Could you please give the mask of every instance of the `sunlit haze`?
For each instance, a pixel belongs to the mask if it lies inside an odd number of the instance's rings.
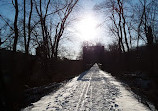
[[[95,39],[97,39],[98,29],[97,25],[98,27],[98,21],[95,19],[96,18],[91,15],[88,15],[82,18],[81,19],[76,25],[77,25],[77,29],[78,35],[83,41],[86,40],[87,41]]]

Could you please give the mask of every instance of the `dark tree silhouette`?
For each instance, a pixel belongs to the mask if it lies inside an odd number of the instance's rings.
[[[18,24],[17,26],[18,22],[18,15],[19,11],[18,6],[18,1],[16,0],[13,1],[13,0],[12,1],[12,3],[15,9],[15,13],[14,24],[14,33],[15,33],[14,37],[13,50],[15,52],[16,52],[18,39],[19,34],[18,33]]]

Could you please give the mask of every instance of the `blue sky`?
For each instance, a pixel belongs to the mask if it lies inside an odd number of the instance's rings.
[[[79,17],[85,17],[89,14],[93,16],[97,21],[100,24],[102,24],[105,18],[104,18],[103,14],[99,13],[99,14],[95,11],[93,9],[94,5],[99,3],[103,1],[101,0],[79,0],[79,3],[78,4],[80,8],[79,12],[76,12],[79,14],[75,14]],[[11,3],[11,0],[10,1],[0,0],[0,5],[1,9],[0,10],[0,14],[1,14],[8,18],[12,20],[13,23],[14,19],[14,8]],[[73,49],[72,51],[76,53],[76,57],[81,50],[81,45],[83,41],[77,41],[81,38],[79,38],[75,41],[68,41],[66,45],[67,46],[63,45],[64,46],[68,48],[66,49]],[[112,41],[108,36],[106,30],[108,29],[104,28],[107,26],[105,24],[101,26],[99,30],[100,30],[100,32],[98,36],[98,38],[101,38],[101,44],[102,42],[105,46],[106,45],[110,42]],[[2,22],[0,19],[0,23]],[[74,28],[73,26],[72,30]],[[93,41],[96,42],[96,40]]]
[[[81,18],[81,19],[88,16],[89,15],[91,15],[98,23],[99,25],[100,23],[100,27],[95,30],[100,32],[99,33],[95,39],[91,40],[91,42],[95,44],[96,42],[100,42],[105,46],[106,46],[110,43],[111,43],[113,38],[110,37],[108,32],[108,28],[104,22],[105,21],[105,17],[106,13],[105,16],[103,13],[99,13],[93,9],[94,5],[98,4],[103,1],[101,0],[80,0],[78,4],[80,6],[81,6],[80,10],[77,15],[77,17]],[[81,48],[83,41],[82,39],[78,37],[78,39],[75,35],[72,37],[75,37],[74,41],[68,42],[68,44],[66,44],[66,47],[72,49],[72,51],[76,53],[77,56],[79,52],[80,54]],[[76,25],[74,23],[72,27],[71,25],[70,30],[74,31]],[[79,23],[75,23],[78,25],[79,25]],[[73,33],[78,33],[77,31]]]

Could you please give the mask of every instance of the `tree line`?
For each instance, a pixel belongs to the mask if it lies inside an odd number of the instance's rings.
[[[96,5],[94,8],[95,10],[99,11],[103,10],[102,12],[105,13],[106,13],[106,18],[105,22],[109,21],[108,22],[109,24],[108,25],[110,32],[115,38],[115,45],[117,45],[119,50],[122,52],[129,52],[129,50],[135,47],[139,48],[138,47],[144,44],[150,44],[157,43],[158,41],[158,26],[157,28],[158,20],[158,1],[156,0],[135,0],[131,1],[127,0],[106,0],[101,3]]]
[[[1,48],[6,48],[15,52],[19,49],[24,51],[26,54],[30,54],[33,48],[37,47],[37,51],[35,52],[47,58],[57,58],[58,52],[59,43],[66,27],[70,22],[70,17],[69,17],[72,12],[78,1],[79,0],[27,0],[29,1],[24,0],[20,1],[16,0],[12,0],[10,1],[0,1],[2,3],[8,7],[9,7],[9,10],[14,10],[14,16],[8,17],[7,18],[5,14],[0,14],[1,23],[0,30],[0,44]]]

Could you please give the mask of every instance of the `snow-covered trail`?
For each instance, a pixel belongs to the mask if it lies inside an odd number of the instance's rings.
[[[29,110],[36,111],[43,111],[47,110],[52,111],[148,111],[149,109],[141,103],[136,99],[135,99],[133,95],[128,91],[115,79],[109,74],[100,70],[97,64],[96,64],[88,71],[83,73],[79,76],[74,78],[63,87],[54,93],[48,95],[43,97],[37,102],[33,103],[33,105],[24,109],[24,111],[31,111]]]

